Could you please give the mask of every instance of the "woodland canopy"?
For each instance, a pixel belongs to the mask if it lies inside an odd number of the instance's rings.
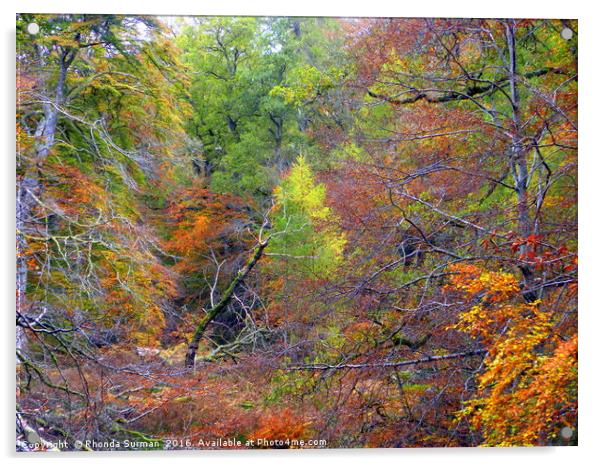
[[[240,439],[240,448],[299,447],[303,448],[564,445],[577,443],[577,21],[552,20],[226,17],[160,18],[139,15],[17,15],[17,278],[17,450],[52,449],[58,441],[75,451],[114,441],[168,450],[220,444],[221,439]],[[27,32],[30,22],[40,26],[37,35]],[[560,34],[566,27],[574,33],[569,41]]]

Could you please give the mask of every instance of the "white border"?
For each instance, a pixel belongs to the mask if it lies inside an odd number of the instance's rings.
[[[4,308],[2,359],[4,366],[2,433],[2,450],[12,464],[18,458],[20,464],[36,464],[41,459],[55,463],[72,463],[84,459],[89,464],[129,458],[155,464],[167,461],[182,463],[230,464],[234,461],[246,464],[329,464],[340,461],[352,465],[378,461],[379,465],[417,463],[421,466],[430,464],[499,465],[536,463],[550,465],[591,464],[590,459],[601,456],[596,447],[600,442],[598,424],[602,418],[600,409],[602,394],[599,372],[600,364],[602,297],[598,291],[602,286],[600,233],[602,225],[596,214],[601,211],[602,167],[602,129],[600,125],[602,74],[600,54],[596,44],[600,44],[601,18],[591,2],[505,0],[489,1],[447,0],[406,1],[400,0],[303,0],[299,1],[251,0],[183,0],[127,2],[123,0],[20,0],[12,7],[2,1],[2,69],[2,108],[0,112],[3,145],[1,194],[2,244],[0,260],[2,267],[1,285]],[[126,453],[101,453],[90,455],[67,453],[60,456],[44,454],[14,456],[14,320],[14,126],[14,24],[16,12],[76,12],[85,13],[236,15],[343,16],[528,17],[579,18],[579,65],[580,123],[579,158],[580,194],[579,198],[580,286],[579,442],[581,446],[569,448],[370,450],[212,452]]]
[[[433,0],[421,2],[407,2],[391,0],[310,0],[294,1],[258,0],[217,0],[213,1],[201,0],[171,0],[167,2],[155,0],[135,2],[127,2],[116,0],[97,1],[67,0],[50,1],[34,0],[19,0],[18,8],[20,12],[121,13],[134,14],[139,13],[163,15],[237,15],[316,16],[406,16],[421,17],[425,16],[472,17],[511,17],[552,18],[558,17],[575,18],[575,5],[556,0],[542,1],[533,1],[507,0],[495,2],[471,1],[453,1]]]

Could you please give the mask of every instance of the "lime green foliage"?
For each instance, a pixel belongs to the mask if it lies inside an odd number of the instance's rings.
[[[351,160],[355,162],[369,162],[369,156],[363,148],[359,146],[352,142],[347,142],[335,148],[331,153],[330,157],[334,162],[340,161]]]
[[[258,136],[248,133],[241,138],[241,142],[233,145],[228,153],[221,158],[220,170],[215,173],[211,182],[211,186],[216,192],[225,193],[229,192],[242,195],[246,193],[256,193],[258,189],[268,184],[268,168],[262,165],[258,164],[258,159],[266,157],[261,157],[261,153],[265,150],[263,142]]]
[[[299,156],[289,175],[275,191],[275,196],[278,203],[279,209],[274,222],[274,228],[276,232],[272,245],[272,253],[281,254],[309,263],[311,272],[319,276],[330,273],[341,263],[346,242],[345,237],[333,223],[334,215],[329,207],[325,206],[326,190],[324,184],[316,184],[314,174],[304,158]]]
[[[213,190],[222,193],[231,193],[263,200],[269,197],[282,176],[290,167],[299,153],[312,154],[314,142],[305,130],[314,114],[313,101],[333,87],[342,74],[325,51],[324,29],[316,26],[320,20],[312,19],[270,18],[203,18],[195,25],[185,27],[177,40],[183,51],[183,60],[191,70],[193,78],[190,91],[195,112],[187,124],[189,135],[199,141],[202,150],[194,156],[206,163],[209,182]]]
[[[335,78],[340,78],[341,70],[334,69],[334,75],[330,75],[322,72],[312,65],[307,64],[295,69],[289,75],[287,86],[276,85],[270,92],[270,96],[281,96],[287,104],[292,104],[300,106],[315,98],[318,94],[332,87],[336,83]]]

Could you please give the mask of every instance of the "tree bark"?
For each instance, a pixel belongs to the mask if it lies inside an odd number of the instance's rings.
[[[510,162],[515,180],[515,187],[517,194],[518,231],[521,238],[525,240],[533,231],[533,224],[529,215],[528,181],[529,173],[525,149],[523,140],[522,121],[520,113],[520,97],[518,91],[515,34],[515,25],[513,19],[505,23],[508,52],[508,78],[512,108],[512,119],[513,125]],[[534,279],[532,267],[522,263],[519,267],[524,277],[524,288],[531,291],[534,287]],[[527,302],[534,302],[537,298],[537,292],[527,291],[522,294]],[[522,257],[526,256],[528,245],[522,244],[519,250]]]
[[[324,363],[313,364],[294,366],[290,366],[283,368],[286,370],[303,371],[307,370],[326,371],[334,370],[359,369],[393,368],[440,361],[484,355],[488,352],[484,349],[478,349],[469,351],[437,356],[427,356],[423,358],[399,361],[390,361],[367,363],[347,363],[331,365]]]
[[[39,197],[42,189],[39,178],[39,169],[48,156],[55,140],[59,110],[65,99],[65,85],[68,69],[77,54],[77,49],[69,49],[64,51],[61,55],[59,63],[59,72],[53,98],[43,104],[44,115],[38,124],[35,134],[36,143],[33,161],[28,165],[22,178],[17,180],[16,209],[16,245],[17,255],[16,288],[16,307],[18,312],[25,315],[25,295],[27,283],[27,241],[25,235],[30,217],[35,204],[35,197]],[[25,341],[24,329],[17,326],[16,344],[18,350],[23,348]]]
[[[220,301],[215,306],[211,308],[199,323],[189,344],[185,360],[185,367],[193,367],[199,344],[209,324],[221,313],[226,309],[238,286],[247,276],[257,263],[262,255],[269,242],[269,239],[258,243],[254,250],[253,254],[244,267],[240,269],[225,291]]]

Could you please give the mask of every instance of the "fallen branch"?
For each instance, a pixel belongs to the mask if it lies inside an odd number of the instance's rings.
[[[252,256],[247,263],[236,275],[224,293],[220,301],[210,309],[198,325],[189,345],[185,360],[185,367],[193,367],[200,341],[208,325],[221,313],[226,309],[238,286],[247,276],[262,256],[264,250],[267,246],[269,242],[269,238],[264,241],[260,241],[256,247]]]
[[[429,356],[417,359],[392,362],[362,363],[352,364],[342,364],[332,365],[321,363],[310,365],[289,366],[284,368],[287,370],[330,370],[353,369],[376,368],[394,368],[424,363],[435,362],[445,360],[462,358],[486,354],[487,350],[482,349],[464,352],[454,353],[446,355],[436,356]]]

